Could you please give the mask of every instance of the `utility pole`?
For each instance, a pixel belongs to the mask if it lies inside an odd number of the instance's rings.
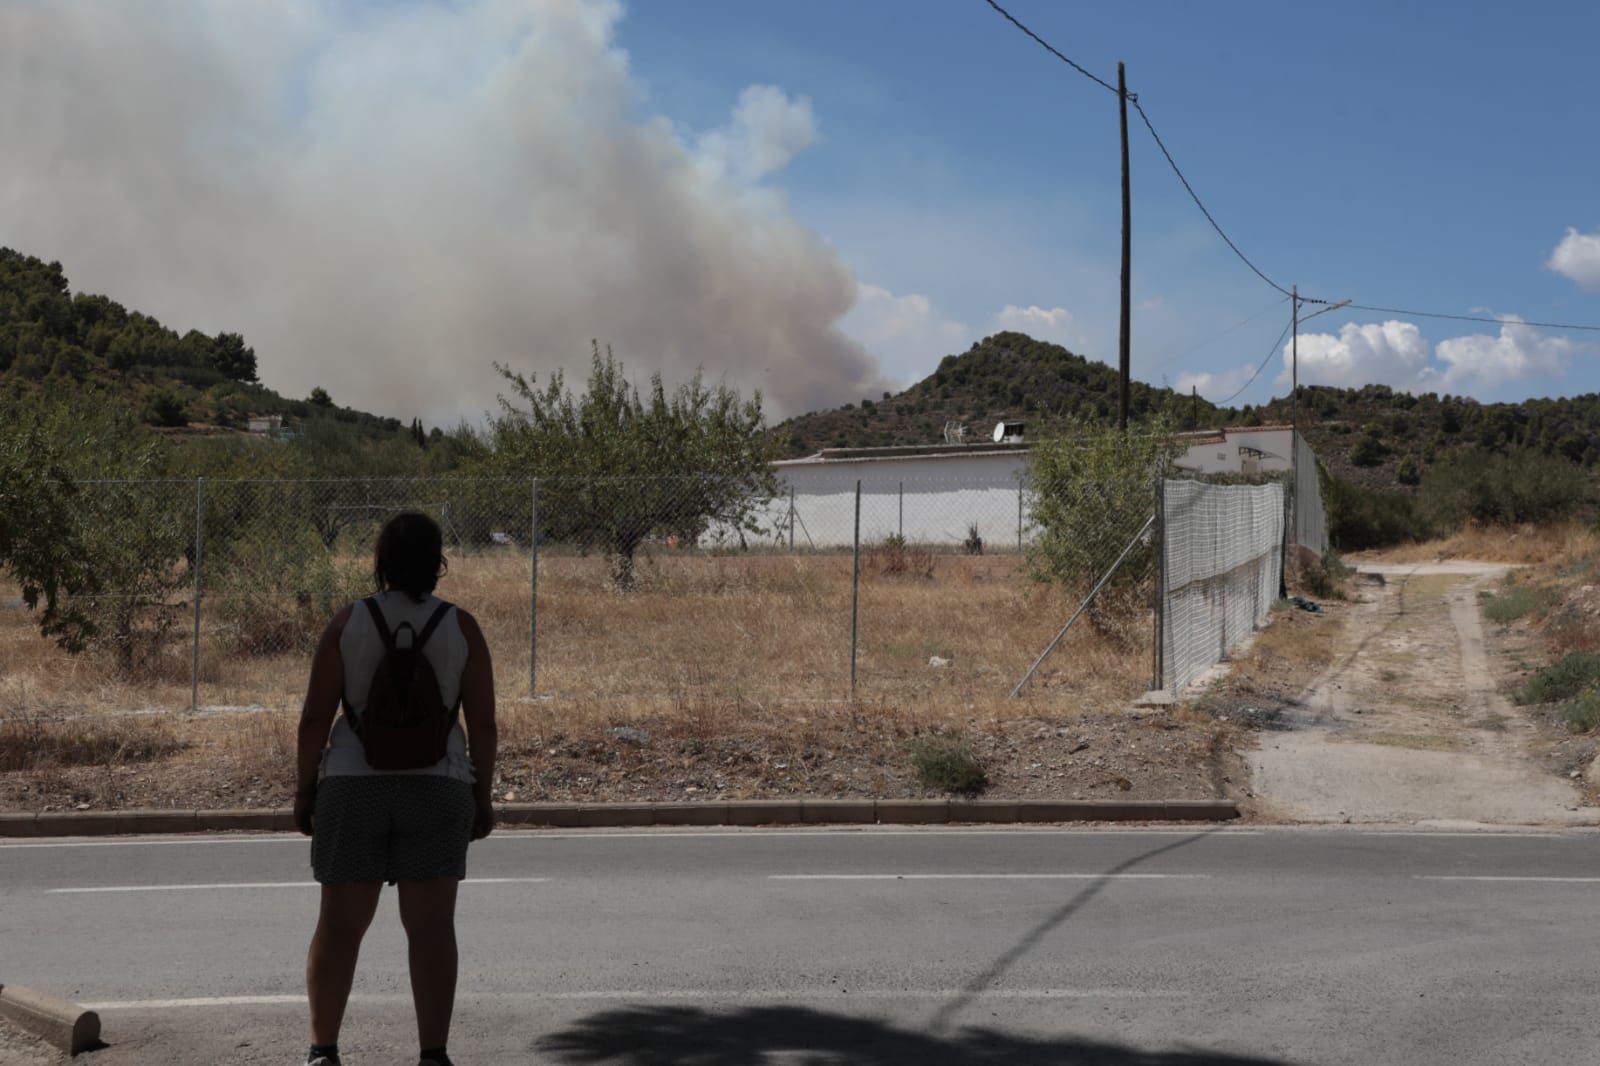
[[[1125,77],[1125,64],[1118,62],[1118,81],[1121,147],[1121,182],[1122,204],[1121,295],[1119,345],[1119,428],[1126,431],[1129,417],[1131,293],[1131,214],[1128,127],[1128,96]]]
[[[1298,287],[1296,283],[1292,288],[1292,343],[1291,347],[1292,381],[1291,406],[1291,426],[1297,431],[1298,397],[1298,361],[1297,363],[1299,307]]]

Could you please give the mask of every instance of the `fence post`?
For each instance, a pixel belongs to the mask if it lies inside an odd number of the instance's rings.
[[[1019,480],[1018,496],[1017,548],[1020,554],[1023,549],[1024,505],[1024,487]]]
[[[903,481],[898,482],[898,534],[902,541],[904,540],[904,525],[903,518],[904,490]]]
[[[789,489],[789,527],[788,531],[789,551],[791,555],[795,553],[795,530],[796,518],[794,485],[790,484]]]
[[[858,478],[855,487],[854,522],[852,570],[851,629],[850,669],[850,698],[853,703],[856,697],[857,677],[858,607],[861,498],[861,482]]]
[[[198,711],[198,677],[200,653],[203,583],[203,529],[204,507],[204,478],[199,476],[196,480],[196,505],[193,602],[193,632],[191,666],[191,711]]]
[[[529,696],[536,699],[537,657],[537,612],[539,524],[538,493],[538,478],[531,481],[530,500],[530,631]]]
[[[1154,643],[1152,657],[1152,691],[1160,691],[1163,683],[1164,623],[1166,563],[1166,541],[1163,479],[1158,476],[1155,483],[1156,490],[1154,535],[1157,554],[1153,612]]]

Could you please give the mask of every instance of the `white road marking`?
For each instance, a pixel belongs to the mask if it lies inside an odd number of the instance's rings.
[[[318,887],[318,882],[257,882],[223,883],[158,884],[115,886],[74,887],[47,889],[46,894],[76,894],[241,889],[309,888]],[[529,884],[550,882],[550,877],[528,877],[524,878],[469,878],[461,883],[466,885],[487,884]]]
[[[892,880],[1181,880],[1210,879],[1210,874],[1154,874],[1036,873],[928,873],[924,874],[821,874],[769,875],[768,880],[793,881],[859,881]]]
[[[758,990],[744,989],[604,989],[585,991],[551,991],[508,993],[460,992],[457,1001],[470,1004],[491,1001],[532,1002],[618,1000],[623,1001],[783,1001],[802,999],[950,1000],[967,994],[965,989],[857,989],[845,984],[823,988]],[[307,1001],[304,994],[280,994],[107,1001],[81,1004],[86,1009],[98,1011],[233,1007],[238,1006],[304,1006]],[[1043,1000],[1182,998],[1191,994],[1182,991],[1111,988],[1022,988],[979,991],[978,999]],[[412,1003],[410,994],[352,994],[350,1002],[379,1004]]]
[[[831,837],[837,839],[895,837],[1036,835],[1040,836],[1189,836],[1200,834],[1234,837],[1264,835],[1265,830],[1215,829],[1065,829],[1022,826],[1006,829],[968,829],[934,825],[918,830],[881,829],[866,825],[853,825],[827,829],[751,829],[732,827],[722,831],[682,832],[666,826],[651,832],[561,832],[533,829],[509,828],[475,844],[517,841],[651,839],[739,839],[753,837]],[[275,844],[294,843],[309,845],[309,839],[295,833],[234,837],[183,837],[0,843],[0,850],[52,849],[163,846],[230,845],[269,843]]]
[[[1600,877],[1576,876],[1499,876],[1477,875],[1414,875],[1414,879],[1430,881],[1498,882],[1521,883],[1600,883]]]

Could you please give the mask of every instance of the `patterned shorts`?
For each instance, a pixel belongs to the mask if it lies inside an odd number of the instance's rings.
[[[311,863],[316,881],[325,884],[380,881],[425,880],[442,877],[465,878],[467,850],[477,810],[471,784],[434,774],[381,774],[369,776],[335,776],[322,779],[314,801]]]

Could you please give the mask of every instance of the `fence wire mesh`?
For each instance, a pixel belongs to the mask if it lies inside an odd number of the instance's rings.
[[[1003,698],[1150,514],[1152,495],[1102,485],[1040,486],[998,479],[862,478],[858,524],[856,479],[829,486],[778,484],[764,492],[704,479],[530,479],[390,478],[101,482],[85,486],[80,523],[105,587],[81,604],[98,626],[91,657],[75,660],[58,692],[62,707],[108,710],[294,708],[303,695],[307,660],[330,616],[373,589],[372,547],[383,522],[402,509],[429,513],[443,528],[448,570],[437,591],[477,616],[493,650],[502,694],[627,707],[654,699],[687,706],[710,700],[755,705],[840,701],[852,695],[880,702],[941,700],[970,707],[973,700]],[[1097,607],[1035,679],[1029,693],[1127,694],[1149,669],[1153,545],[1142,544]]]
[[[1281,587],[1285,518],[1285,486],[1281,483],[1258,485],[1227,485],[1165,480],[1161,484],[1162,565],[1160,678],[1162,686],[1177,692],[1226,655],[1265,621]]]
[[[1293,498],[1292,502],[1294,543],[1322,557],[1328,551],[1328,530],[1321,492],[1317,459],[1313,450],[1297,430],[1294,434],[1293,465]]]

